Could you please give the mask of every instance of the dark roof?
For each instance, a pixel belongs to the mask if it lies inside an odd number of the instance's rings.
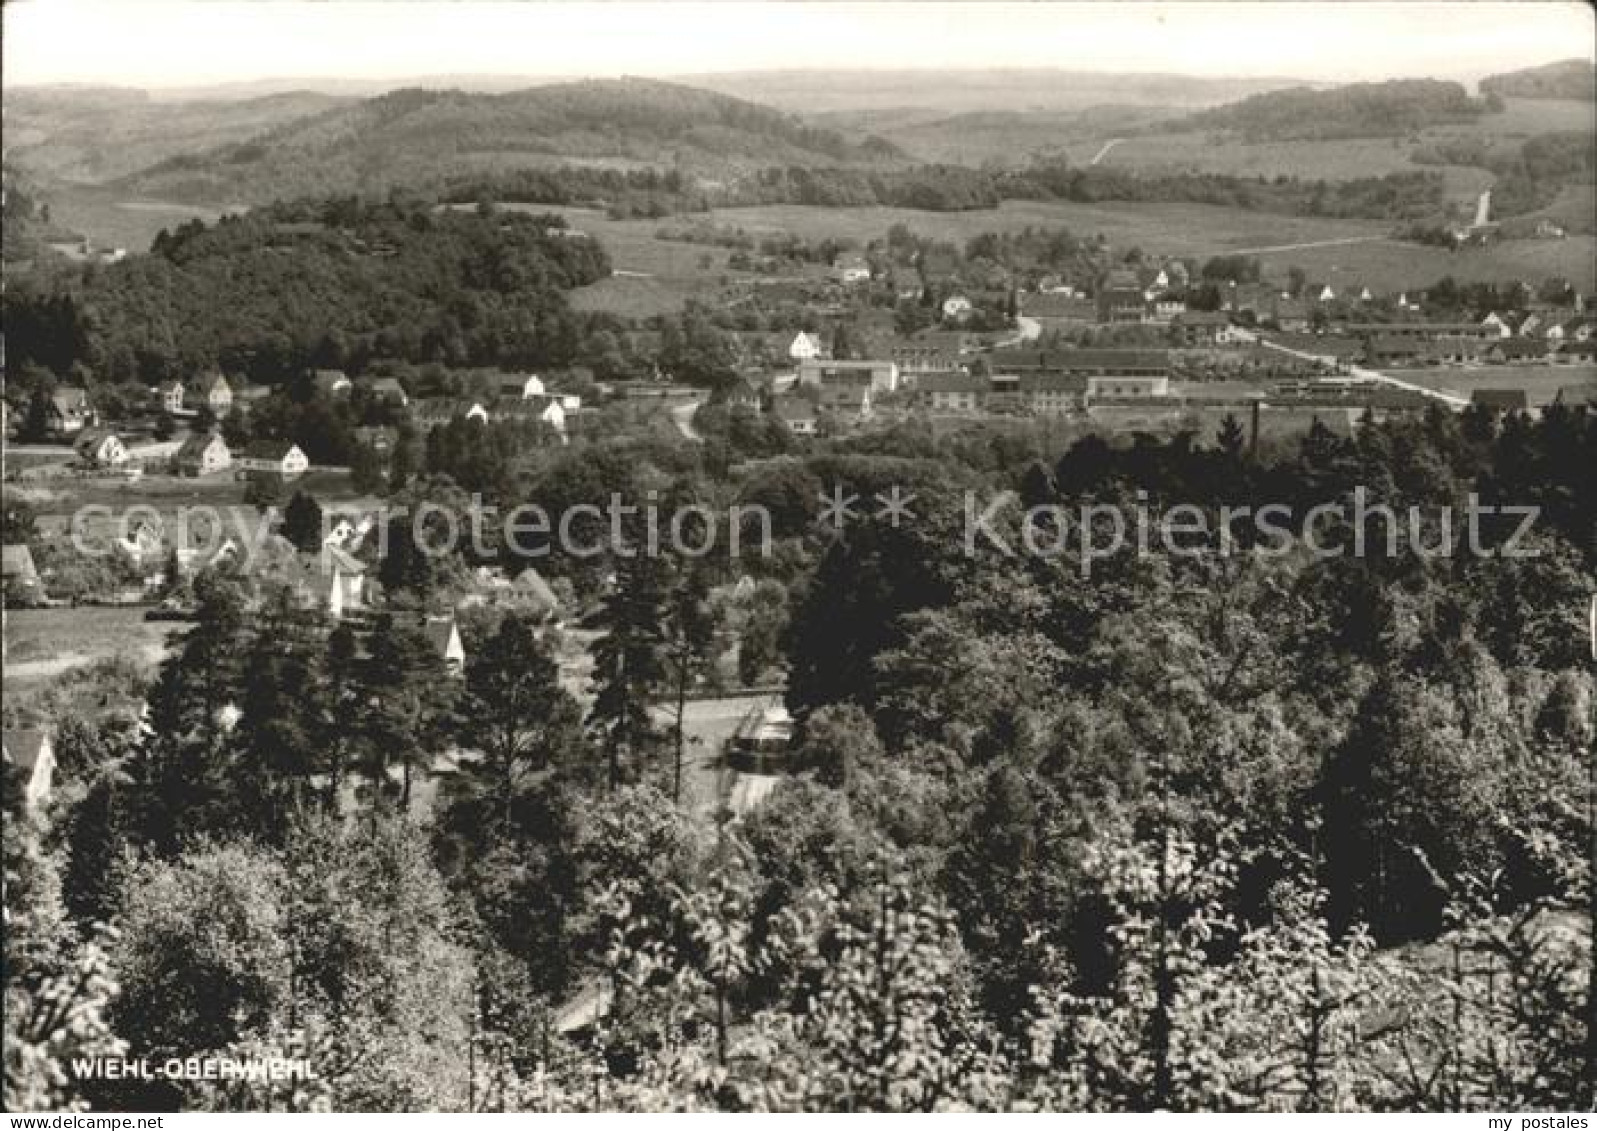
[[[256,439],[250,442],[245,449],[246,458],[281,462],[296,445],[290,440]]]
[[[199,460],[212,442],[221,442],[226,449],[225,439],[215,433],[202,432],[190,434],[183,442],[176,454],[177,460]]]
[[[978,393],[986,390],[989,383],[985,378],[955,372],[930,374],[920,379],[915,386],[917,391],[925,393]]]
[[[1472,403],[1505,410],[1525,410],[1528,406],[1528,397],[1526,391],[1522,389],[1488,388],[1475,389],[1471,397]]]
[[[785,422],[792,422],[802,420],[813,420],[816,416],[815,406],[803,398],[795,397],[778,398],[773,405],[773,411],[778,418]]]

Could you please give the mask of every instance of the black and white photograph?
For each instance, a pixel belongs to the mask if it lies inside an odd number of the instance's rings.
[[[837,1113],[1257,1113],[1449,1119],[1475,1131],[1593,1131],[1597,1057],[1597,7],[1572,0],[857,2],[850,0],[4,0],[3,21],[3,1086],[4,1128],[141,1131],[268,1111],[336,1125],[364,1114]]]

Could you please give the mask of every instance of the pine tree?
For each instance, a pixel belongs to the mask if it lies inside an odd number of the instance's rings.
[[[460,713],[462,739],[481,751],[484,759],[470,771],[476,789],[501,807],[501,833],[508,833],[515,801],[527,786],[528,776],[563,762],[580,741],[581,713],[577,702],[559,683],[559,666],[531,620],[515,614],[506,616],[495,633],[471,654],[465,669],[465,694]]]
[[[662,561],[641,551],[619,561],[615,585],[606,596],[602,615],[607,631],[594,643],[594,699],[588,721],[603,742],[608,761],[608,785],[613,790],[620,784],[626,760],[638,758],[657,739],[650,711],[651,699],[664,682],[666,674],[662,625],[665,602]]]
[[[296,491],[284,509],[280,534],[303,553],[316,553],[321,549],[323,536],[323,510],[313,496],[304,491]]]
[[[709,586],[705,571],[695,563],[689,562],[679,571],[676,583],[666,602],[664,612],[664,656],[667,677],[674,696],[673,740],[674,746],[673,799],[680,802],[686,742],[684,725],[688,694],[701,675],[714,660],[715,623],[709,604]]]

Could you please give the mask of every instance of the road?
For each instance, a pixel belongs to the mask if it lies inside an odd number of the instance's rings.
[[[1367,235],[1298,243],[1228,250],[1227,254],[1252,255],[1350,245],[1373,242],[1399,242],[1386,235]]]
[[[1445,404],[1456,411],[1468,407],[1469,399],[1460,395],[1430,388],[1390,376],[1374,369],[1343,363],[1341,367],[1343,372],[1352,377],[1381,383],[1388,386],[1421,394]],[[1261,337],[1257,343],[1270,349],[1299,359],[1323,363],[1329,360],[1326,356],[1289,348]]]
[[[1104,159],[1114,146],[1126,139],[1120,138],[1113,138],[1106,141],[1102,147],[1098,152],[1089,162],[1089,166],[1096,166]]]

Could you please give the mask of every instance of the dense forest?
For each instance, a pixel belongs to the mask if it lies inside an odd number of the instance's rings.
[[[278,383],[312,365],[343,365],[350,357],[370,355],[415,361],[529,366],[569,361],[586,320],[568,309],[564,292],[609,274],[607,254],[595,240],[568,235],[564,218],[492,211],[451,211],[415,201],[363,202],[352,198],[272,206],[207,224],[194,220],[157,238],[150,254],[110,265],[68,265],[36,271],[9,282],[4,298],[8,362],[20,374],[38,366],[62,378],[82,366],[105,383],[183,379],[214,365],[263,383]]]
[[[1493,94],[1499,96],[1544,99],[1564,99],[1590,102],[1597,98],[1597,68],[1590,59],[1569,59],[1541,66],[1484,78],[1478,84],[1483,94]]]
[[[1053,156],[1018,169],[975,169],[954,165],[926,165],[895,169],[863,169],[851,167],[770,167],[711,186],[679,172],[547,169],[455,177],[442,188],[443,198],[461,203],[483,200],[553,204],[586,203],[604,205],[615,218],[660,217],[715,208],[787,203],[831,207],[885,206],[930,211],[959,211],[996,208],[1004,200],[1121,201],[1160,203],[1204,203],[1297,215],[1399,219],[1436,213],[1444,203],[1443,179],[1427,171],[1331,181],[1187,173],[1141,173],[1109,167],[1075,167]]]
[[[1203,111],[1160,128],[1237,131],[1248,142],[1403,136],[1428,127],[1472,121],[1500,105],[1491,99],[1473,100],[1460,83],[1426,79],[1401,79],[1375,83],[1354,83],[1321,90],[1305,87],[1256,94],[1228,105]]]
[[[1533,135],[1514,147],[1492,147],[1480,138],[1459,138],[1420,147],[1410,157],[1418,164],[1435,165],[1446,164],[1479,166],[1498,175],[1493,187],[1493,215],[1514,216],[1547,206],[1569,185],[1591,185],[1597,170],[1597,137],[1586,131],[1559,131]]]
[[[333,624],[224,568],[195,579],[199,620],[152,681],[116,663],[77,674],[8,712],[62,720],[60,788],[49,822],[6,821],[7,1107],[576,1109],[1566,1110],[1590,1106],[1591,812],[1584,795],[1594,716],[1584,619],[1597,565],[1597,418],[1559,404],[1540,417],[1436,410],[1250,453],[1239,424],[1208,448],[1185,437],[1112,446],[1091,435],[1062,450],[1008,429],[937,436],[915,427],[771,460],[761,433],[729,423],[703,446],[627,437],[558,451],[493,501],[564,505],[622,497],[768,504],[779,545],[769,557],[540,560],[599,602],[587,710],[557,676],[560,635],[511,613],[470,622],[464,678],[451,681],[402,616]],[[742,818],[686,800],[672,705],[734,641],[745,678],[783,670],[803,768]],[[1244,529],[1228,553],[1084,555],[1010,550],[1053,541],[1081,505],[1193,506],[1217,525],[1224,506],[1348,504],[1356,486],[1374,503],[1426,515],[1419,544],[1380,513],[1343,509],[1321,536],[1341,554],[1274,549]],[[59,1069],[69,1056],[309,1055],[319,1078],[283,1084],[72,1080]],[[424,562],[398,538],[377,566],[394,609],[447,591],[464,562]],[[815,521],[818,495],[833,485],[865,498],[896,484],[916,492],[913,523],[862,514],[842,538]],[[1473,550],[1445,554],[1437,507],[1481,500],[1542,508],[1515,557],[1516,516],[1486,517]],[[964,492],[1014,494],[967,549]],[[422,477],[393,502],[458,502],[453,483]],[[454,746],[481,752],[434,780],[434,752]],[[414,796],[437,780],[430,821],[408,816]]]

